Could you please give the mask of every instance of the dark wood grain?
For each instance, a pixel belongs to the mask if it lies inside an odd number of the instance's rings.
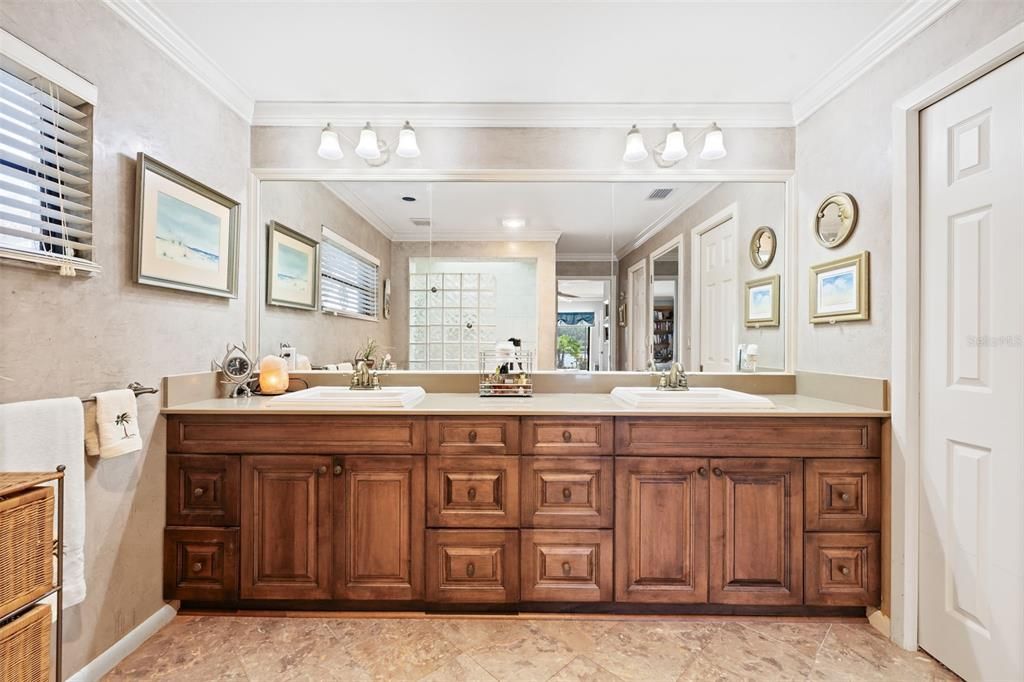
[[[522,457],[521,462],[521,505],[522,523],[523,527],[552,528],[611,528],[614,520],[614,461],[607,457],[572,458],[568,457]]]
[[[429,456],[427,464],[427,524],[432,527],[486,527],[515,528],[519,526],[520,515],[519,492],[519,457],[499,456],[474,457],[464,456]]]
[[[547,601],[566,602],[611,601],[613,594],[613,539],[611,530],[521,530],[521,539],[521,581],[520,598],[524,601]]]
[[[614,423],[612,417],[557,417],[523,417],[521,423],[523,455],[565,455],[569,456],[612,455],[614,446]]]
[[[805,528],[809,531],[879,531],[881,527],[882,506],[881,491],[881,461],[876,459],[807,459],[804,465],[805,491]]]
[[[201,602],[231,602],[238,599],[239,563],[238,547],[239,533],[237,529],[214,528],[170,528],[164,530],[163,595],[166,600],[185,600]]]
[[[426,601],[442,603],[513,603],[519,600],[519,532],[514,530],[428,530],[426,534]]]
[[[631,458],[616,458],[615,581],[615,600],[625,602],[706,603],[708,595],[708,460],[695,458]]]
[[[881,599],[880,554],[881,548],[880,535],[876,533],[806,533],[805,538],[806,576],[805,603],[809,605],[850,605],[879,606]]]
[[[427,448],[429,454],[450,455],[518,455],[520,451],[520,426],[518,417],[454,417],[428,417],[427,422]]]
[[[171,526],[239,526],[240,489],[240,461],[237,455],[178,455],[168,454],[167,459],[166,502],[166,525]]]
[[[736,604],[801,604],[803,599],[802,484],[802,462],[798,459],[737,459],[711,459],[710,494],[710,557],[709,600],[713,603]]]

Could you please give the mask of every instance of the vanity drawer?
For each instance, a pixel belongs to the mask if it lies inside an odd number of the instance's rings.
[[[166,524],[172,526],[239,526],[240,467],[240,457],[230,455],[178,455],[168,454],[167,462]]]
[[[494,455],[519,454],[520,445],[519,436],[519,417],[437,417],[428,419],[427,425],[428,453],[444,455]]]
[[[615,453],[620,455],[663,456],[706,456],[712,451],[715,456],[766,457],[879,457],[881,450],[881,421],[873,418],[839,417],[820,418],[816,417],[751,417],[747,418],[725,417],[626,417],[615,419]]]
[[[806,533],[805,538],[805,603],[809,605],[879,606],[881,598],[880,561],[880,533]]]
[[[525,457],[521,459],[522,525],[527,527],[550,528],[611,528],[613,523],[613,490],[614,468],[612,459],[603,457],[571,458],[565,457]]]
[[[612,601],[612,570],[613,562],[611,530],[522,530],[521,535],[521,601],[554,601],[563,602]]]
[[[426,537],[427,556],[426,577],[426,598],[427,602],[452,603],[506,603],[519,601],[519,532],[511,530],[428,530]]]
[[[532,455],[565,455],[574,456],[597,455],[611,455],[613,451],[614,429],[613,417],[523,417],[522,422],[523,446],[523,454]]]
[[[490,457],[439,456],[427,458],[427,525],[435,527],[496,527],[513,528],[519,526],[519,461],[517,457],[494,456]]]
[[[170,600],[223,602],[238,600],[239,557],[238,550],[239,531],[235,529],[189,528],[165,528],[163,577],[164,585],[164,598]]]
[[[805,522],[807,531],[878,531],[881,527],[881,471],[880,460],[868,459],[809,459],[804,462],[805,482]]]

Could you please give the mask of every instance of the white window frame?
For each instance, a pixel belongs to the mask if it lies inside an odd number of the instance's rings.
[[[374,303],[375,314],[371,316],[347,311],[324,310],[322,297],[324,288],[321,280],[319,284],[321,298],[318,302],[322,313],[338,316],[375,322],[379,321],[381,304],[380,297],[381,263],[378,258],[341,236],[326,226],[321,226],[322,236],[325,243],[347,252],[351,255],[374,266],[376,273],[376,279]],[[322,281],[324,275],[323,260],[325,250],[321,249],[320,277]]]

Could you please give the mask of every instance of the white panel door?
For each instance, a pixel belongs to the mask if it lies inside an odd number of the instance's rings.
[[[646,265],[646,261],[642,261],[629,270],[630,321],[629,326],[631,357],[631,369],[635,371],[645,369],[651,355],[649,347],[650,339],[647,329],[647,322],[650,315],[650,307],[648,299],[648,279]]]
[[[736,220],[731,218],[721,224],[700,235],[700,311],[699,332],[701,370],[708,372],[730,372],[735,370],[735,359],[738,317],[736,243]]]
[[[1024,56],[983,77],[921,112],[922,221],[921,472],[919,641],[923,648],[967,680],[1024,680],[1024,394],[1024,105]]]

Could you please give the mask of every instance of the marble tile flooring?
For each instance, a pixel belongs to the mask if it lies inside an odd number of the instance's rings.
[[[179,616],[126,659],[104,679],[257,680],[425,680],[451,682],[466,680],[613,680],[954,680],[959,679],[924,653],[903,652],[862,621],[831,622],[790,619],[631,617],[568,617],[360,616],[293,617]]]

